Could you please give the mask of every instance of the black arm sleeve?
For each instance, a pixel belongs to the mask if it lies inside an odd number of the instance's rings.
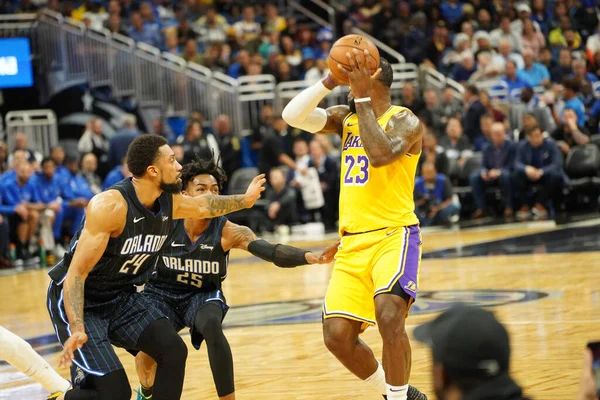
[[[306,260],[306,254],[308,251],[287,245],[277,244],[272,244],[262,239],[252,241],[248,245],[248,251],[254,255],[268,262],[273,262],[277,267],[288,268],[308,264]]]

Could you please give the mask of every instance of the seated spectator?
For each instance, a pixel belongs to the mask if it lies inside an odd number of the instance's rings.
[[[8,158],[8,148],[6,143],[4,142],[0,142],[0,175],[7,171],[9,169]],[[2,223],[1,221],[0,224]]]
[[[339,191],[339,169],[336,160],[327,155],[327,150],[321,141],[316,138],[309,143],[310,153],[309,168],[311,167],[316,169],[318,173],[325,204],[321,211],[323,222],[327,230],[335,230],[335,224],[338,219]]]
[[[150,133],[160,136],[161,136],[168,140],[166,141],[171,144],[175,141],[173,134],[166,129],[164,123],[163,119],[159,117],[160,118],[154,118],[152,121],[152,128]]]
[[[479,95],[480,100],[482,105],[483,105],[485,110],[487,115],[491,117],[493,121],[498,122],[504,122],[506,119],[506,115],[499,109],[494,106],[491,101],[488,93],[482,90]]]
[[[544,49],[546,45],[546,41],[545,38],[541,32],[534,29],[534,23],[530,20],[525,20],[523,27],[523,33],[521,37],[521,41],[523,48],[523,56],[526,51],[530,51],[534,59],[537,60],[539,59],[542,49]]]
[[[235,79],[239,78],[241,76],[246,76],[248,73],[248,69],[251,63],[250,55],[247,50],[241,49],[237,54],[236,58],[236,62],[230,65],[227,71],[228,75]]]
[[[483,115],[482,115],[480,119],[480,128],[482,132],[483,137],[485,138],[486,142],[482,147],[482,149],[489,144],[489,143],[491,136],[491,128],[494,122],[495,122],[493,117],[491,114],[487,113]]]
[[[16,179],[16,170],[19,165],[24,162],[28,160],[28,153],[23,150],[16,150],[12,155],[12,159],[9,165],[9,169],[7,171],[0,175],[0,182],[10,179]]]
[[[523,220],[529,217],[530,211],[529,200],[532,194],[531,187],[537,185],[537,192],[534,198],[532,211],[537,218],[542,219],[547,218],[549,201],[557,192],[561,186],[563,177],[561,167],[562,157],[556,143],[551,139],[544,138],[542,131],[538,125],[527,131],[527,140],[523,141],[518,144],[515,163],[514,184],[515,191],[518,195],[521,206],[517,214],[518,220]]]
[[[184,15],[178,18],[177,38],[178,37],[179,44],[182,48],[188,40],[192,39],[196,40],[198,36],[193,30],[189,21]]]
[[[523,130],[523,117],[525,113],[531,113],[544,132],[552,132],[555,128],[556,125],[552,114],[552,110],[547,105],[540,103],[535,99],[533,90],[531,87],[527,87],[521,90],[520,102],[519,104],[515,104],[510,107],[508,116],[509,124],[511,129],[520,131]],[[524,135],[519,140],[524,139]]]
[[[140,134],[139,130],[137,128],[137,118],[132,114],[125,114],[122,118],[122,127],[114,136],[110,138],[109,144],[108,163],[109,168],[111,169],[120,164],[121,160],[126,156],[127,150],[132,141]]]
[[[104,28],[109,30],[111,33],[116,34],[114,33],[119,34],[127,37],[127,33],[125,29],[120,16],[118,15],[110,15],[108,19],[104,22]]]
[[[600,24],[599,22],[596,32],[595,32],[587,38],[586,45],[586,50],[588,54],[589,55],[593,55],[600,50]]]
[[[529,130],[538,125],[538,121],[536,119],[535,114],[529,112],[525,112],[522,116],[521,128],[518,133],[518,142],[525,140],[527,135],[526,134]],[[543,130],[543,136],[547,137],[549,134],[548,132]]]
[[[93,153],[101,163],[106,164],[108,160],[109,141],[103,132],[103,124],[101,119],[97,118],[93,118],[86,124],[86,128],[78,143],[78,151],[80,154]]]
[[[145,25],[142,17],[141,12],[133,11],[130,18],[131,26],[127,30],[127,35],[132,39],[138,42],[144,43],[161,49],[162,41],[158,25]]]
[[[479,27],[480,30],[483,30],[487,32],[491,32],[494,26],[490,12],[486,9],[482,8],[478,10],[477,16],[477,20]],[[498,46],[493,46],[496,47]]]
[[[448,33],[448,29],[444,21],[438,21],[434,29],[434,32],[430,41],[425,44],[423,52],[424,52],[423,56],[425,65],[434,69],[438,69],[442,57],[449,45]]]
[[[8,163],[11,164],[14,156],[14,153],[21,150],[26,152],[28,161],[31,163],[34,170],[37,169],[43,158],[42,154],[36,151],[29,149],[28,142],[26,135],[21,132],[16,133],[14,138],[15,142],[13,152],[8,157]]]
[[[315,82],[322,79],[326,78],[329,73],[329,70],[325,59],[317,59],[315,66],[308,70],[305,75],[304,80],[308,82]]]
[[[523,55],[525,66],[523,69],[518,70],[517,76],[531,87],[542,86],[540,85],[547,86],[550,82],[550,75],[547,68],[544,65],[534,62],[534,56],[530,49],[523,51]]]
[[[222,167],[228,176],[231,177],[235,171],[241,167],[241,144],[238,136],[231,131],[231,125],[229,117],[225,114],[221,114],[215,118],[214,127],[215,137],[218,143]],[[226,192],[226,181],[223,187],[223,191]]]
[[[464,158],[470,156],[472,153],[470,142],[467,136],[463,135],[463,131],[461,123],[458,118],[450,118],[446,127],[446,136],[443,136],[440,141],[440,145],[445,151],[446,156],[450,160],[457,160],[458,165],[462,165]]]
[[[418,116],[425,124],[428,127],[437,135],[441,135],[444,129],[443,114],[442,109],[439,103],[437,92],[432,89],[424,90],[424,106]]]
[[[505,76],[503,80],[507,84],[510,96],[512,95],[514,90],[518,90],[522,89],[528,85],[524,80],[520,79],[517,75],[517,69],[516,64],[510,60],[505,63]]]
[[[272,169],[281,165],[285,165],[295,171],[296,167],[294,160],[286,152],[282,145],[282,135],[288,136],[288,126],[282,118],[279,117],[274,120],[273,126],[267,126],[261,133],[261,141],[262,145],[260,149],[258,160],[258,166],[260,173],[268,174]]]
[[[31,180],[35,191],[37,200],[40,205],[40,237],[43,239],[45,248],[51,252],[56,256],[62,256],[64,252],[62,245],[55,247],[61,240],[61,232],[63,219],[62,212],[62,189],[60,181],[56,174],[56,165],[53,159],[49,157],[42,161],[42,170],[33,176]]]
[[[183,51],[180,55],[186,62],[192,62],[197,64],[202,65],[204,60],[203,55],[199,53],[196,40],[192,39],[188,39],[185,44]]]
[[[521,35],[525,29],[525,25],[528,21],[532,21],[531,16],[531,10],[530,6],[526,3],[516,3],[515,8],[517,12],[518,18],[510,23],[511,30],[517,34]],[[534,21],[533,26],[536,32],[541,32],[541,29],[538,23]]]
[[[552,30],[549,34],[548,39],[550,46],[557,47],[565,46],[574,50],[580,48],[582,44],[582,40],[581,35],[577,32],[573,31],[571,20],[569,15],[564,15],[560,17],[559,27]],[[567,40],[568,35],[567,32],[571,31],[572,38],[569,40]]]
[[[184,163],[188,163],[193,161],[198,156],[204,159],[208,159],[212,157],[216,160],[220,160],[220,154],[218,142],[212,134],[208,132],[204,132],[200,120],[192,120],[188,125],[185,132],[185,135],[181,136],[177,139],[177,143],[182,146],[184,154]]]
[[[294,224],[298,221],[297,212],[296,193],[294,189],[286,184],[286,179],[285,174],[281,168],[273,168],[269,173],[269,182],[270,186],[267,190],[265,197],[268,203],[267,210],[267,216],[270,223],[271,231],[278,231],[280,226],[289,226]]]
[[[450,77],[460,83],[464,83],[468,81],[473,73],[477,70],[474,55],[469,51],[464,51],[461,58],[460,64],[456,65],[450,74]]]
[[[477,56],[477,66],[476,70],[470,77],[468,81],[470,83],[474,83],[489,80],[493,80],[502,73],[498,67],[492,62],[492,54],[486,51],[484,52],[479,52]]]
[[[561,48],[559,52],[559,60],[558,64],[550,71],[551,77],[552,82],[561,82],[564,78],[569,76],[573,73],[572,66],[572,58],[571,51],[566,48]]]
[[[461,206],[453,202],[453,189],[449,179],[444,174],[438,174],[434,164],[426,162],[422,165],[421,176],[416,179],[414,192],[415,199],[416,213],[421,226],[442,225],[448,225],[458,220],[458,214]]]
[[[423,102],[419,98],[416,92],[416,90],[413,84],[409,82],[405,82],[402,87],[401,105],[408,108],[416,115],[418,115],[424,107]]]
[[[522,53],[522,45],[521,38],[520,34],[516,33],[511,30],[511,20],[509,15],[503,14],[500,19],[499,27],[490,32],[490,40],[493,47],[499,47],[500,41],[504,39],[509,40],[512,50],[518,53]]]
[[[508,400],[526,400],[520,387],[509,375],[510,360],[510,343],[507,331],[491,312],[478,307],[461,304],[456,304],[432,321],[417,327],[414,332],[415,339],[423,343],[431,349],[433,358],[432,375],[437,399],[483,399]]]
[[[161,31],[163,27],[161,21],[157,17],[151,5],[148,1],[140,2],[139,7],[140,14],[144,22],[144,26],[148,26],[156,30]]]
[[[598,78],[594,74],[587,72],[586,64],[584,60],[574,60],[572,64],[573,73],[572,77],[578,80],[581,85],[587,82],[591,84],[598,82]]]
[[[423,137],[422,151],[417,168],[417,174],[420,174],[421,168],[424,163],[427,162],[433,163],[438,171],[443,174],[447,174],[449,170],[449,162],[443,147],[439,146],[436,136],[429,132],[426,132]]]
[[[226,42],[229,26],[225,17],[217,13],[215,6],[213,5],[208,8],[205,15],[200,18],[196,21],[196,28],[200,33],[202,38],[208,43],[222,43]]]
[[[89,202],[94,195],[86,179],[79,172],[78,160],[73,157],[67,157],[65,164],[69,172],[67,181],[62,191],[63,203],[63,221],[70,225],[70,234],[74,235],[79,227],[84,217],[86,208]]]
[[[444,19],[448,24],[453,25],[457,24],[462,19],[463,15],[463,3],[457,0],[445,0],[440,5],[440,10]]]
[[[580,90],[581,86],[580,82],[575,78],[564,78],[562,83],[563,89],[563,98],[565,101],[564,110],[571,109],[576,113],[577,117],[577,126],[584,126],[586,121],[585,108],[583,103],[578,94]]]
[[[565,158],[568,153],[573,146],[589,144],[590,140],[590,135],[589,131],[585,126],[579,125],[577,114],[572,108],[566,108],[563,114],[563,123],[558,126],[552,133],[552,137],[556,142],[557,146]]]
[[[265,29],[268,33],[277,32],[283,32],[287,27],[287,23],[284,17],[279,15],[277,6],[273,3],[269,3],[266,7],[265,14],[266,14],[265,23]]]
[[[476,32],[473,36],[473,46],[472,50],[477,57],[480,53],[485,52],[489,53],[492,55],[495,53],[494,49],[490,41],[490,37],[488,33],[480,30]]]
[[[478,88],[474,85],[466,85],[464,94],[465,108],[465,112],[463,116],[462,124],[464,127],[464,133],[468,138],[470,143],[473,143],[475,151],[480,151],[485,141],[485,139],[482,134],[480,126],[480,122],[481,116],[487,112],[485,107],[480,100],[479,96],[480,92]]]
[[[512,61],[518,70],[524,67],[524,61],[522,56],[518,53],[514,53],[509,39],[501,39],[498,46],[498,53],[493,56],[492,62],[496,67],[499,73],[505,73],[505,66],[508,61]]]
[[[465,51],[470,51],[471,45],[469,36],[463,33],[459,33],[454,36],[453,43],[453,49],[448,51],[444,56],[441,62],[447,70],[449,68],[454,68],[456,64],[459,64]]]
[[[447,125],[448,119],[453,117],[460,118],[463,110],[463,106],[460,100],[455,97],[454,93],[454,89],[448,86],[444,88],[442,92],[441,103],[442,114],[441,119],[442,124]],[[436,135],[440,136],[440,133],[436,132]]]
[[[36,197],[37,193],[31,179],[33,171],[31,163],[27,160],[17,162],[19,163],[15,167],[15,174],[7,178],[0,182],[0,196],[2,203],[0,210],[8,219],[11,233],[11,242],[15,243],[16,249],[16,266],[33,264],[39,261],[39,258],[32,256],[29,250],[29,246],[34,234],[38,232],[39,216],[39,211],[35,204],[39,201]]]
[[[101,190],[105,190],[124,179],[132,176],[127,166],[126,158],[124,158],[121,165],[114,167],[107,176],[104,181]]]
[[[485,201],[485,188],[492,186],[499,186],[503,195],[504,203],[504,216],[508,218],[513,217],[513,210],[512,171],[516,154],[516,146],[513,142],[506,140],[505,129],[503,124],[496,122],[491,127],[490,139],[491,143],[484,147],[483,152],[482,169],[473,173],[470,178],[470,184],[472,188],[473,197],[476,205],[476,210],[473,214],[472,218],[479,218],[485,215],[487,209]]]
[[[82,176],[86,179],[90,188],[94,194],[101,192],[102,185],[102,181],[96,173],[98,166],[98,161],[96,157],[93,153],[87,153],[82,157],[81,166],[81,172]]]
[[[183,165],[184,163],[184,154],[183,147],[179,144],[176,143],[170,146],[174,153],[177,162]]]
[[[261,26],[255,20],[255,14],[254,7],[250,5],[244,5],[242,12],[242,19],[233,25],[233,29],[235,30],[237,43],[240,47],[244,47],[257,41],[260,39],[261,31]]]

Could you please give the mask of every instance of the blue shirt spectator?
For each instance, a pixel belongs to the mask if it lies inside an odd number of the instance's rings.
[[[127,149],[131,143],[140,133],[137,128],[137,121],[135,116],[131,114],[126,114],[123,118],[123,128],[120,130],[109,140],[108,163],[111,169],[121,164],[127,153]]]
[[[453,25],[458,22],[462,18],[463,14],[463,3],[456,0],[448,0],[440,3],[440,10],[444,19],[450,24]]]
[[[31,178],[31,166],[28,164],[23,164],[18,167],[19,171],[0,182],[0,194],[3,206],[0,207],[0,213],[13,214],[15,213],[15,207],[22,203],[35,203],[39,201],[36,191]]]
[[[550,80],[550,75],[548,69],[542,64],[534,63],[528,66],[526,64],[525,68],[521,69],[517,73],[517,77],[523,81],[529,86],[534,87],[542,85],[544,80]]]
[[[528,86],[527,82],[517,76],[517,70],[516,63],[512,61],[507,61],[505,64],[505,76],[502,80],[508,85],[509,95],[513,96],[513,90],[519,90],[524,88]]]
[[[131,25],[133,25],[126,30],[129,37],[137,42],[141,42],[155,47],[160,48],[162,43],[159,25],[155,24],[144,24],[141,14],[138,12],[133,12],[131,15]]]
[[[579,91],[581,87],[581,82],[576,78],[564,78],[562,82],[563,90],[563,95],[565,102],[563,110],[570,109],[576,113],[577,117],[577,125],[582,127],[585,123],[586,119],[585,108],[582,100],[578,96]]]
[[[106,177],[104,181],[102,186],[102,190],[105,190],[116,183],[122,180],[126,177],[123,172],[123,168],[127,168],[124,162],[123,165],[120,165],[113,168]]]
[[[566,101],[564,106],[564,110],[571,109],[576,113],[577,117],[577,126],[584,126],[586,121],[585,108],[583,103],[579,97],[575,97]]]

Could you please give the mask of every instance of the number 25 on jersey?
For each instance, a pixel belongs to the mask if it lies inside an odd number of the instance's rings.
[[[346,168],[346,172],[344,178],[344,186],[362,186],[366,184],[369,178],[369,161],[366,155],[360,155],[356,156],[348,154],[346,154],[343,161]]]

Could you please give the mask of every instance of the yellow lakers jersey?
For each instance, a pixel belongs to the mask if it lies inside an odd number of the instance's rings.
[[[357,114],[351,113],[343,121],[342,147],[341,158],[339,221],[340,235],[345,232],[358,233],[387,227],[408,226],[417,224],[418,220],[414,212],[415,207],[413,197],[415,175],[419,154],[407,154],[390,164],[377,168],[371,167],[359,134],[358,118]],[[377,119],[379,124],[385,131],[389,119],[396,113],[405,108],[398,106],[393,106]]]

